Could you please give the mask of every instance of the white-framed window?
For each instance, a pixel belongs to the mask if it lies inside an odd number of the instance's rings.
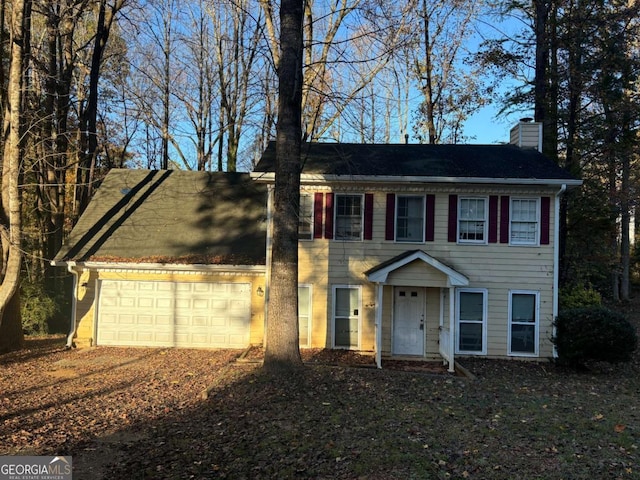
[[[313,196],[309,194],[301,194],[300,197],[298,224],[298,240],[313,240]]]
[[[425,196],[408,196],[398,195],[396,205],[396,226],[395,239],[399,242],[424,242],[425,226]]]
[[[356,241],[362,240],[363,232],[363,195],[356,195],[336,194],[335,219],[335,240]]]
[[[360,334],[361,290],[361,286],[337,285],[333,287],[333,317],[332,321],[333,341],[333,348],[352,349],[360,349]]]
[[[536,245],[539,243],[540,231],[540,203],[539,199],[529,198],[512,198],[510,206],[510,243],[516,245]]]
[[[519,356],[538,356],[539,321],[539,291],[517,290],[510,290],[509,295],[509,327],[508,350],[510,355]]]
[[[457,327],[456,332],[456,353],[486,355],[487,289],[457,289],[456,314]]]
[[[312,305],[311,301],[312,297],[312,289],[311,285],[305,284],[300,284],[298,287],[298,311],[299,333],[299,347],[311,347],[311,331]]]
[[[487,216],[488,212],[487,203],[487,198],[481,197],[462,197],[459,199],[458,226],[458,241],[462,243],[486,243],[487,237]]]

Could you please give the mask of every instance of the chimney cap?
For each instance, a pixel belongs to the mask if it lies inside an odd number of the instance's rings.
[[[520,122],[525,123],[529,123],[533,121],[534,119],[530,117],[525,117],[520,119]]]

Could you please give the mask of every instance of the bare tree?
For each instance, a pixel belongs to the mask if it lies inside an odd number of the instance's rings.
[[[330,3],[308,1],[305,5],[304,16],[304,78],[302,104],[303,126],[303,139],[318,140],[330,132],[333,137],[338,133],[341,125],[357,127],[352,112],[347,112],[350,106],[362,99],[363,91],[387,65],[393,53],[407,36],[407,24],[410,20],[408,5],[402,3],[389,5],[375,1],[359,0],[341,0]],[[277,30],[269,0],[260,0],[264,10],[270,48],[276,63],[279,58],[275,34]]]
[[[97,123],[98,119],[99,83],[103,58],[108,39],[117,14],[124,6],[127,0],[115,0],[111,3],[107,0],[98,0],[95,36],[93,42],[87,94],[86,101],[79,111],[79,150],[79,159],[77,163],[75,210],[78,215],[86,208],[93,192],[93,183],[97,157],[99,148]]]
[[[221,134],[227,145],[226,171],[236,171],[241,137],[249,111],[255,101],[251,102],[252,86],[255,81],[253,77],[255,72],[254,67],[262,34],[262,19],[259,12],[250,12],[248,0],[240,0],[215,14],[216,48],[217,60],[216,67],[219,89]],[[223,160],[219,157],[219,170]]]
[[[22,211],[20,187],[21,167],[23,159],[24,109],[24,87],[27,63],[25,57],[29,42],[31,11],[31,0],[14,0],[12,3],[10,29],[10,65],[7,89],[7,110],[4,115],[4,141],[2,180],[2,209],[0,221],[0,230],[2,245],[2,279],[0,285],[0,352],[20,348],[23,340],[19,303],[19,287],[22,258]]]
[[[474,30],[473,25],[481,5],[472,0],[445,0],[431,1],[423,0],[418,7],[419,25],[417,25],[414,47],[409,49],[409,54],[413,64],[413,71],[423,95],[422,103],[418,111],[416,132],[420,139],[426,135],[426,141],[431,144],[446,141],[455,143],[463,137],[461,131],[462,125],[469,115],[488,102],[489,98],[482,90],[482,83],[477,71],[465,71],[462,62],[465,56],[465,44]]]

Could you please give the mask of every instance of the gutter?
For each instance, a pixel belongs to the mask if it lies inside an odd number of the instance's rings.
[[[262,265],[215,265],[193,264],[177,264],[155,263],[142,263],[126,262],[120,263],[112,262],[86,262],[64,261],[52,261],[50,265],[58,267],[80,266],[89,269],[112,270],[139,270],[143,271],[150,270],[160,270],[190,272],[255,272],[260,273],[265,271],[266,266]]]
[[[458,184],[522,185],[535,186],[545,185],[550,186],[581,186],[583,181],[575,179],[565,179],[523,178],[505,178],[441,176],[409,176],[403,175],[399,176],[387,175],[346,175],[324,174],[301,174],[301,182],[304,184],[325,184],[328,182],[345,182],[350,183],[357,182],[380,183],[427,183]],[[275,181],[275,174],[272,172],[251,172],[250,175],[253,180],[265,182],[271,182]]]
[[[554,245],[554,265],[553,288],[553,292],[552,315],[554,324],[558,315],[559,309],[558,289],[559,287],[559,250],[560,212],[560,197],[564,194],[567,189],[567,185],[563,184],[556,194],[555,199],[554,226],[554,236],[555,240]],[[554,343],[553,350],[553,357],[558,358],[557,350]],[[555,326],[552,327],[552,334],[555,338],[556,331],[555,330]]]

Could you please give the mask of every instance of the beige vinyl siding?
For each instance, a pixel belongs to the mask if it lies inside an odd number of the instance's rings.
[[[95,296],[98,276],[96,271],[86,270],[79,272],[75,295],[77,300],[75,313],[76,319],[76,332],[74,341],[78,347],[85,347],[92,346],[94,342],[94,332]]]
[[[375,316],[376,286],[369,283],[364,272],[408,250],[420,249],[467,277],[471,288],[484,288],[488,289],[487,356],[507,356],[509,288],[540,291],[540,345],[547,343],[551,335],[553,270],[553,258],[554,191],[500,186],[499,191],[489,187],[471,188],[455,187],[457,195],[502,196],[548,196],[552,198],[550,216],[550,244],[538,246],[516,246],[498,243],[475,245],[447,242],[449,192],[441,186],[425,187],[421,190],[398,187],[381,190],[375,185],[348,193],[374,193],[373,240],[352,242],[321,239],[299,243],[299,282],[313,284],[313,328],[312,347],[330,347],[331,321],[331,285],[362,285],[362,350],[375,349]],[[385,240],[386,193],[435,194],[434,242],[402,243]],[[405,282],[409,285],[447,288],[443,275],[428,265],[417,262],[389,275],[389,281],[399,285]],[[438,354],[437,335],[440,318],[440,288],[427,288],[427,297],[426,354]],[[382,342],[382,355],[390,354],[391,340],[393,289],[385,286],[384,295]],[[551,356],[551,349],[540,347],[540,357]],[[446,324],[449,320],[448,296],[444,306]],[[345,193],[340,189],[336,188],[333,193]]]
[[[519,146],[521,147],[538,148],[540,143],[541,124],[537,122],[520,122],[510,130],[510,144]]]

